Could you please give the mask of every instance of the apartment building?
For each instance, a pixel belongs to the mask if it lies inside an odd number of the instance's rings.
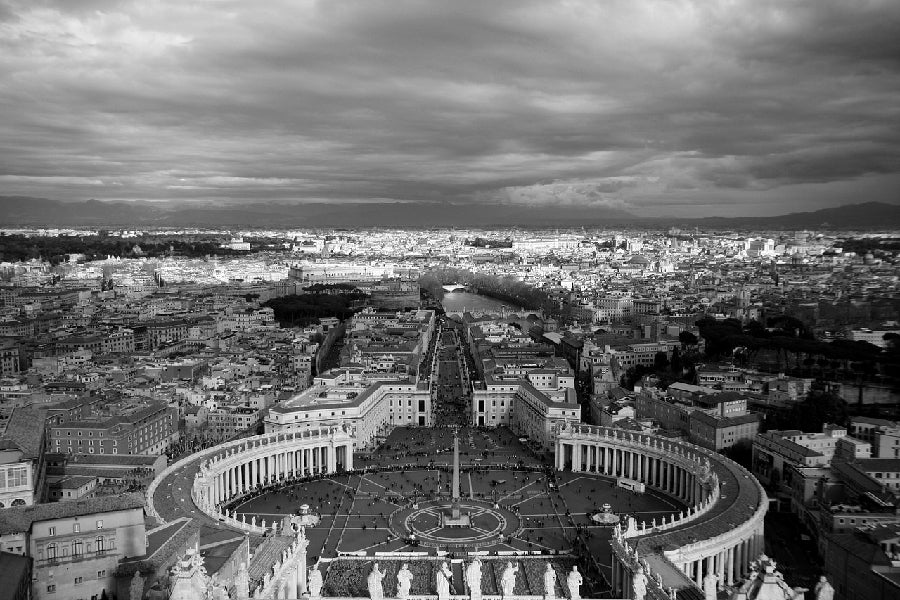
[[[754,440],[752,451],[752,472],[765,484],[779,484],[783,478],[787,466],[800,467],[819,467],[828,466],[835,454],[838,442],[847,435],[847,428],[827,424],[821,433],[809,433],[796,430],[774,430],[757,434]]]
[[[900,423],[888,420],[862,416],[853,416],[850,421],[849,428],[851,435],[872,445],[872,456],[879,458],[900,458]]]
[[[29,506],[45,500],[45,479],[46,475],[45,454],[47,449],[46,422],[46,413],[31,406],[14,408],[4,425],[5,429],[0,436],[0,509],[15,506]]]
[[[534,440],[545,450],[551,450],[555,441],[555,430],[564,423],[581,423],[581,410],[574,388],[574,376],[569,373],[561,375],[558,371],[539,369],[526,373],[524,377],[503,375],[487,376],[483,382],[473,382],[472,411],[472,424],[476,426],[508,426],[516,433]]]
[[[17,375],[21,369],[20,353],[18,345],[8,340],[0,340],[0,377],[8,377]]]
[[[146,552],[147,540],[144,521],[144,498],[139,494],[124,494],[69,502],[59,502],[16,508],[0,511],[0,547],[8,552],[31,557],[33,561],[33,575],[32,598],[36,600],[79,599],[100,598],[105,592],[108,596],[114,589],[116,568],[120,560],[126,557],[141,556]]]
[[[758,432],[760,421],[759,415],[753,413],[729,417],[717,416],[701,411],[694,411],[690,416],[690,440],[694,443],[712,450],[719,451],[746,440],[752,441]]]
[[[79,419],[55,422],[50,427],[50,448],[53,452],[99,454],[161,454],[178,438],[178,421],[177,410],[162,402],[154,402],[146,404],[135,404],[115,408],[115,414],[101,414]]]

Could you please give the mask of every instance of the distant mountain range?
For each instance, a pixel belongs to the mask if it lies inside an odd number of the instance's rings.
[[[796,212],[783,215],[766,217],[746,217],[732,218],[712,217],[686,220],[689,224],[707,228],[720,227],[736,227],[758,229],[787,229],[810,228],[850,229],[859,228],[891,228],[900,227],[900,205],[877,202],[858,203],[808,212]]]
[[[532,227],[602,226],[606,225],[660,227],[673,226],[732,229],[773,229],[828,228],[839,229],[900,227],[900,205],[872,202],[771,217],[712,217],[693,219],[671,218],[642,218],[620,209],[573,206],[467,205],[408,203],[303,204],[265,203],[220,206],[205,204],[184,208],[184,204],[137,202],[105,202],[94,200],[71,202],[19,196],[0,196],[0,226],[92,226],[96,227],[133,226],[178,227],[334,227],[338,228],[373,227],[517,226]]]

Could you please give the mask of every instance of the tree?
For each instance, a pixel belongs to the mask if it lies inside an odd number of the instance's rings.
[[[671,369],[676,378],[682,377],[683,368],[680,351],[678,347],[673,348],[671,363]]]
[[[783,426],[790,429],[797,429],[810,432],[820,432],[824,424],[829,423],[840,425],[846,425],[848,418],[848,407],[846,401],[838,394],[821,390],[811,390],[805,399],[793,407]]]
[[[699,341],[697,336],[693,333],[686,330],[679,333],[679,340],[683,347],[692,347],[697,345]]]
[[[900,347],[900,334],[893,332],[888,332],[883,335],[883,339],[889,349],[895,349]]]
[[[749,470],[752,470],[752,441],[747,439],[740,440],[730,447],[723,449],[721,453]]]
[[[633,390],[636,383],[641,380],[643,376],[653,372],[648,367],[639,364],[629,368],[622,377],[622,387]]]
[[[670,362],[668,357],[665,352],[660,351],[655,354],[654,361],[654,369],[657,373],[665,371],[669,368]]]

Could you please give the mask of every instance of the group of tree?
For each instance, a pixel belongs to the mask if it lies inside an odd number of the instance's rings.
[[[825,424],[829,423],[842,426],[847,424],[849,417],[849,408],[847,402],[836,393],[819,389],[812,389],[801,402],[794,404],[790,410],[778,412],[768,417],[765,425],[766,429],[776,429],[780,430],[793,429],[811,432],[820,432]]]
[[[632,389],[645,375],[654,375],[657,380],[657,386],[663,389],[676,382],[695,383],[696,379],[696,366],[698,358],[697,347],[699,341],[696,335],[688,331],[683,331],[679,336],[681,347],[674,347],[671,356],[664,352],[657,352],[654,358],[654,366],[636,365],[626,370],[622,377],[620,382],[623,388]]]
[[[71,255],[84,255],[86,260],[97,260],[112,256],[125,258],[179,256],[193,258],[218,255],[225,256],[246,254],[246,252],[222,247],[223,237],[205,236],[142,236],[135,238],[125,238],[102,235],[50,236],[27,236],[18,234],[0,235],[0,261],[17,262],[39,259],[55,264],[67,261]]]
[[[880,371],[884,374],[894,373],[900,364],[900,353],[889,346],[887,352],[869,342],[838,339],[827,341],[816,340],[809,329],[801,320],[788,316],[778,316],[768,320],[768,327],[756,320],[745,324],[735,319],[718,320],[710,318],[701,319],[696,323],[705,342],[706,357],[712,359],[733,358],[737,364],[748,365],[761,362],[763,356],[781,370],[798,372],[806,376],[819,376],[833,378],[847,378],[870,377]]]
[[[290,295],[268,300],[264,305],[273,309],[275,318],[282,327],[305,326],[316,323],[320,318],[331,317],[336,317],[341,320],[347,319],[360,310],[368,296],[362,292],[354,289],[343,293],[307,293],[296,295]]]
[[[512,242],[509,238],[501,239],[494,239],[488,238],[476,237],[472,240],[466,240],[466,244],[474,247],[483,248],[512,248]]]

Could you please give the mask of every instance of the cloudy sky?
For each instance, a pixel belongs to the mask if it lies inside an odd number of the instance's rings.
[[[550,1],[262,0],[0,0],[0,194],[72,199],[325,202],[391,201],[476,205],[489,203],[615,206],[645,216],[767,215],[872,200],[900,202],[900,2],[894,0],[574,0]]]

